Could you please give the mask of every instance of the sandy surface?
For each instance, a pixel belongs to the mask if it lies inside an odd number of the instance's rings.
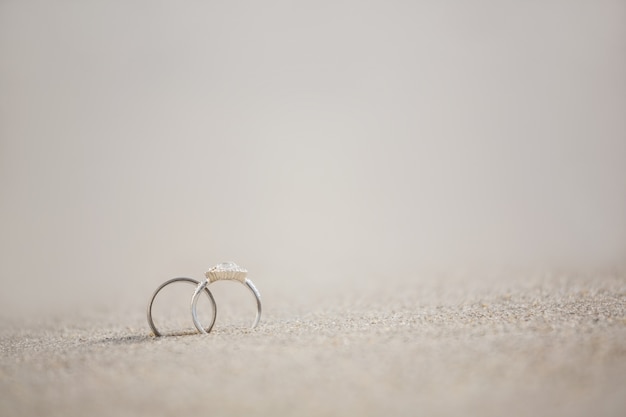
[[[100,1],[0,0],[0,416],[388,416],[626,416],[626,0],[466,1]],[[247,267],[263,298],[264,314],[257,330],[244,328],[254,317],[254,302],[244,288],[214,288],[219,311],[213,334],[152,337],[144,313],[152,290],[176,274],[199,277],[209,266],[231,259]],[[191,288],[183,288],[160,300],[158,322],[172,329],[189,329]],[[620,266],[622,272],[589,273],[429,273],[470,268],[552,268],[556,265],[574,269]]]
[[[240,323],[228,323],[219,316],[212,335],[185,335],[156,338],[150,335],[144,315],[146,293],[136,305],[97,312],[3,321],[0,345],[0,416],[209,415],[306,415],[469,415],[622,416],[626,414],[626,276],[622,274],[523,277],[505,282],[484,280],[435,280],[357,285],[351,293],[347,283],[327,292],[307,291],[298,297],[281,294],[269,285],[264,289],[265,314],[258,329],[246,331]],[[263,290],[262,279],[256,283]]]

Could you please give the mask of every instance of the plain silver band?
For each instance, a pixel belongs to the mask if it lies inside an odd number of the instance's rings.
[[[163,335],[159,332],[154,324],[152,316],[152,309],[153,303],[158,293],[165,287],[170,284],[177,282],[187,282],[197,286],[201,282],[195,279],[184,277],[177,277],[179,278],[174,278],[167,281],[162,284],[156,289],[151,298],[147,310],[147,317],[148,323],[154,334],[154,335],[158,337]],[[202,333],[206,333],[210,332],[215,323],[216,319],[217,310],[216,303],[212,294],[208,288],[204,288],[205,292],[208,296],[212,305],[213,312],[213,316],[212,320],[210,324],[207,328],[207,330],[202,329]]]
[[[199,297],[199,296],[203,289],[207,289],[207,286],[211,283],[206,278],[204,281],[200,282],[195,291],[192,298],[191,304],[191,308],[192,318],[195,326],[199,332],[206,334],[208,333],[203,327],[199,321],[197,315],[196,307]],[[252,281],[246,278],[244,283],[253,294],[255,297],[257,304],[257,312],[255,320],[251,328],[254,329],[258,324],[260,320],[262,311],[260,296],[259,292],[252,282]]]

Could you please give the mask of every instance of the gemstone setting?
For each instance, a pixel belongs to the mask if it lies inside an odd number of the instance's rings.
[[[216,265],[210,268],[205,274],[206,278],[211,282],[222,280],[235,280],[240,282],[245,283],[248,271],[244,268],[240,266],[233,262],[224,262]]]

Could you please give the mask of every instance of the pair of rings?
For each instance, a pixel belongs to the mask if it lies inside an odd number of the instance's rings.
[[[148,305],[147,314],[148,323],[155,336],[163,336],[156,327],[152,317],[152,308],[155,298],[162,289],[171,284],[177,282],[188,282],[197,286],[191,300],[191,314],[194,325],[199,332],[205,334],[209,333],[212,329],[216,319],[217,311],[217,307],[212,294],[207,287],[213,282],[221,280],[227,280],[238,281],[245,285],[254,295],[257,303],[257,312],[252,328],[256,327],[260,321],[262,309],[261,305],[260,294],[250,279],[247,278],[247,270],[231,262],[216,265],[209,269],[205,274],[206,279],[202,281],[198,281],[192,278],[182,277],[170,279],[158,287],[153,294]],[[212,306],[213,314],[212,319],[208,326],[204,327],[200,322],[197,315],[197,303],[202,291],[207,295]]]

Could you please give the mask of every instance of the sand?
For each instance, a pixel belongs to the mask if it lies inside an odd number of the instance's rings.
[[[319,416],[342,415],[379,416],[402,415],[538,416],[626,416],[626,274],[609,274],[530,276],[512,280],[420,280],[351,286],[346,283],[325,291],[278,294],[278,287],[256,282],[264,295],[264,315],[258,329],[248,330],[240,323],[228,323],[220,315],[211,335],[182,335],[157,338],[150,335],[143,308],[150,293],[139,294],[135,305],[94,312],[86,310],[37,318],[5,319],[2,325],[0,371],[0,416],[149,416],[209,415],[213,416],[278,415]]]

